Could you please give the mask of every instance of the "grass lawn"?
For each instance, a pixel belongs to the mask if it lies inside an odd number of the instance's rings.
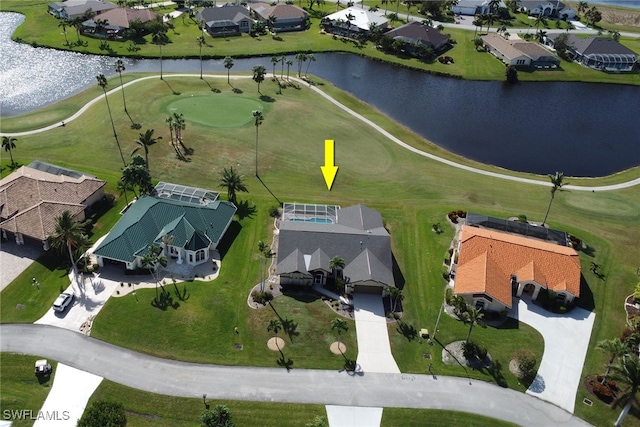
[[[246,306],[247,293],[258,280],[257,241],[271,239],[271,221],[267,209],[280,201],[338,204],[345,207],[360,202],[380,211],[391,235],[393,251],[403,275],[405,323],[418,329],[426,327],[433,331],[443,293],[442,264],[453,231],[445,223],[447,211],[461,209],[504,217],[525,214],[532,220],[541,220],[548,204],[549,189],[481,176],[413,155],[353,119],[306,88],[286,88],[280,96],[273,82],[265,81],[260,90],[274,102],[260,100],[254,81],[237,80],[232,83],[243,93],[233,94],[225,79],[166,78],[143,82],[127,88],[128,110],[143,129],[154,128],[164,139],[150,149],[150,168],[155,179],[216,190],[222,168],[232,165],[243,175],[250,192],[238,196],[256,207],[256,212],[236,223],[237,235],[226,250],[220,277],[211,283],[187,283],[189,298],[174,309],[163,311],[150,306],[154,290],[138,291],[139,303],[128,297],[110,300],[95,321],[93,335],[114,343],[167,357],[239,365],[276,366],[276,356],[266,349],[266,323],[277,316],[269,309],[254,311]],[[602,372],[606,355],[593,350],[598,341],[619,336],[624,324],[622,301],[637,283],[636,270],[640,260],[634,248],[640,240],[640,187],[611,192],[561,192],[555,199],[549,219],[549,226],[574,233],[593,249],[581,255],[585,279],[595,302],[596,323],[583,375]],[[87,171],[108,180],[111,190],[121,166],[104,103],[97,103],[81,119],[49,133],[20,138],[13,157],[25,164],[37,158],[59,165]],[[297,322],[299,335],[286,339],[285,356],[292,359],[294,368],[305,366],[333,369],[340,365],[339,359],[328,353],[328,344],[334,339],[329,324],[334,315],[322,302],[279,297],[273,304],[280,316]],[[219,100],[222,109],[233,96],[251,101],[238,112],[260,103],[266,118],[259,129],[261,182],[254,178],[255,127],[241,120],[233,127],[224,127],[215,119],[205,120],[193,110],[193,118],[186,114],[185,144],[195,150],[189,162],[178,161],[169,143],[169,132],[164,121],[171,104],[191,98]],[[508,362],[516,348],[526,347],[542,354],[542,338],[527,326],[513,324],[502,330],[474,328],[473,335],[502,366],[501,372],[509,388],[522,389],[508,371]],[[494,171],[506,172],[456,157],[422,139],[359,101],[324,83],[323,90],[409,144],[432,153]],[[394,354],[402,371],[425,373],[428,366],[422,356],[427,348],[435,355],[434,368],[438,374],[466,375],[460,368],[442,366],[438,359],[441,349],[407,339],[391,325],[390,332]],[[323,160],[324,139],[336,139],[336,163],[341,169],[330,193],[318,168]],[[115,93],[111,104],[125,154],[132,152],[139,131],[132,130]],[[437,337],[443,344],[466,337],[466,326],[443,315]],[[596,401],[591,409],[578,403],[577,415],[602,425],[611,423],[616,414]],[[594,179],[567,179],[572,184],[608,184],[638,178],[638,168],[609,177]],[[28,287],[30,278],[21,277],[2,293],[3,322],[5,305],[15,306],[13,287]],[[354,328],[351,322],[349,334],[344,337],[352,358],[356,351]],[[587,270],[591,260],[601,265],[605,280],[598,279]],[[244,350],[233,350],[235,325],[239,327]],[[2,127],[20,126],[21,116],[3,120]],[[440,236],[430,231],[432,223],[441,222],[445,231]],[[104,216],[106,225],[118,217],[111,210]],[[475,377],[495,381],[489,373],[470,373]],[[98,96],[98,87],[87,90]],[[69,99],[62,104],[70,105],[78,101]],[[209,84],[222,92],[212,93]],[[38,121],[34,113],[27,120]],[[536,177],[513,172],[517,176]]]
[[[53,373],[50,378],[43,377],[39,379],[34,373],[34,363],[41,357],[9,353],[0,353],[0,382],[1,386],[0,401],[0,411],[3,420],[7,419],[4,411],[33,411],[26,414],[26,418],[37,417],[37,413],[41,408],[52,386],[57,366],[56,362],[48,360],[52,367]],[[13,427],[24,427],[33,425],[33,419],[18,419],[18,416],[11,417]]]
[[[321,52],[344,51],[429,72],[440,73],[476,80],[504,80],[504,64],[489,54],[478,54],[473,43],[474,31],[449,28],[443,30],[457,42],[446,54],[454,59],[454,64],[445,65],[435,61],[427,63],[413,59],[404,59],[379,51],[371,41],[363,45],[341,40],[335,40],[329,35],[320,34],[319,17],[335,12],[337,6],[329,2],[314,9],[310,14],[312,23],[310,29],[304,32],[280,33],[281,40],[275,40],[271,36],[251,37],[247,35],[225,38],[206,37],[207,43],[202,49],[203,58],[266,56],[304,52]],[[67,50],[64,35],[58,26],[58,20],[47,13],[47,2],[40,0],[4,0],[0,6],[0,10],[20,12],[26,16],[26,21],[14,33],[13,38],[27,43]],[[519,74],[522,81],[578,81],[614,83],[640,85],[640,74],[608,74],[578,66],[572,67],[562,60],[561,71],[541,71]],[[162,57],[199,58],[200,49],[195,40],[201,33],[196,22],[187,17],[173,19],[175,29],[168,32],[170,42],[162,48]],[[158,57],[160,53],[159,47],[151,42],[151,36],[145,37],[145,42],[137,45],[138,51],[129,52],[130,42],[109,41],[111,52],[100,49],[100,40],[87,37],[79,36],[88,46],[73,48],[80,52],[117,56]],[[513,27],[526,27],[526,17],[519,13],[513,23]],[[627,42],[623,40],[623,44],[640,53],[638,42],[631,40]],[[67,28],[67,39],[72,42],[77,39],[75,28]],[[399,15],[406,17],[406,8],[401,7]],[[295,72],[297,64],[295,62],[291,70]],[[366,2],[372,6],[378,3]],[[417,13],[415,8],[411,11]]]

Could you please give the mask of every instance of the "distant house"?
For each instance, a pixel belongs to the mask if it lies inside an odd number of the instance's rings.
[[[579,38],[572,34],[569,34],[566,41],[567,50],[574,60],[588,67],[603,71],[632,71],[638,62],[638,54],[612,38],[593,36],[585,38]],[[546,37],[552,45],[555,40],[560,34],[551,34]]]
[[[180,264],[184,262],[190,265],[202,264],[210,259],[210,251],[216,248],[232,221],[236,208],[232,203],[218,200],[219,193],[207,190],[160,182],[152,195],[144,196],[134,202],[93,252],[99,265],[103,266],[105,261],[123,264],[129,271],[142,267],[141,259],[146,255],[149,246],[156,244],[162,248],[162,254]]]
[[[326,284],[327,278],[334,274],[330,267],[330,260],[335,257],[341,258],[345,264],[344,270],[334,272],[344,278],[347,293],[355,292],[383,294],[389,286],[394,286],[393,266],[390,237],[383,224],[380,213],[363,205],[356,205],[342,209],[338,206],[285,204],[279,230],[276,273],[280,278],[280,283],[284,285],[301,285],[306,286]]]
[[[303,9],[294,5],[279,3],[272,5],[264,3],[251,3],[250,6],[253,11],[255,18],[264,22],[269,22],[271,17],[275,18],[274,30],[277,32],[296,31],[300,31],[305,30],[308,16],[307,12]]]
[[[117,8],[115,4],[106,1],[98,0],[66,0],[68,1],[50,3],[48,6],[48,12],[57,18],[66,19],[72,19],[84,16],[89,11],[94,14],[98,15],[109,10]]]
[[[147,9],[117,8],[105,12],[95,18],[87,20],[82,23],[82,31],[86,33],[94,33],[96,30],[96,20],[99,19],[107,22],[101,32],[104,35],[111,38],[115,38],[124,36],[124,32],[130,28],[132,22],[137,21],[143,24],[153,20],[162,15]]]
[[[23,166],[0,181],[0,227],[3,239],[13,238],[18,245],[27,242],[40,242],[45,250],[49,249],[49,237],[55,230],[55,220],[65,211],[69,211],[74,219],[80,222],[85,221],[85,213],[97,202],[103,199],[106,182],[84,173],[60,167],[36,160],[28,166]]]
[[[211,36],[219,36],[238,35],[250,32],[253,22],[250,16],[250,12],[246,7],[233,5],[227,5],[220,7],[207,7],[197,13],[196,18],[198,22],[203,22],[204,28]]]
[[[452,13],[456,14],[472,16],[479,14],[487,14],[491,12],[489,6],[490,0],[460,0],[451,6]],[[498,8],[506,8],[505,2],[501,1],[498,6]]]
[[[567,20],[572,20],[576,18],[576,12],[571,8],[559,1],[553,0],[521,0],[517,3],[521,10],[529,15],[536,16],[541,15],[545,17],[562,19]]]
[[[493,230],[464,225],[461,229],[458,243],[452,259],[458,259],[452,265],[452,275],[454,279],[453,293],[464,297],[467,303],[481,309],[499,311],[511,308],[513,295],[520,297],[527,294],[533,300],[537,299],[541,290],[553,291],[558,301],[567,304],[580,296],[580,280],[581,276],[579,254],[572,248],[540,240]]]
[[[432,49],[436,52],[439,52],[445,49],[449,43],[449,37],[443,34],[436,29],[428,25],[416,21],[412,21],[386,33],[385,36],[393,38],[395,40],[399,39],[412,45],[422,45]]]
[[[543,47],[536,43],[524,41],[519,39],[513,40],[508,40],[501,36],[495,33],[490,33],[485,35],[480,36],[489,52],[498,58],[507,65],[526,67],[531,67],[539,69],[554,69],[558,67],[560,63],[560,59],[555,55]]]
[[[337,34],[351,36],[359,34],[368,34],[373,26],[382,29],[386,29],[389,21],[381,14],[356,7],[349,7],[327,16],[323,18],[324,27],[326,31]]]

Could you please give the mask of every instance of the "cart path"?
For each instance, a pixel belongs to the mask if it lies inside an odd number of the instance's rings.
[[[396,144],[416,154],[447,165],[470,172],[499,179],[509,180],[526,184],[552,187],[550,182],[514,176],[485,170],[455,162],[418,149],[404,142],[367,118],[352,110],[310,83],[309,88],[342,110],[371,127]],[[67,119],[42,128],[16,133],[0,133],[0,136],[11,136],[16,137],[46,132],[60,127],[81,117],[84,112],[106,96],[103,94],[90,101],[74,114]],[[633,180],[616,184],[597,186],[588,186],[566,185],[562,187],[569,190],[596,192],[594,191],[610,191],[633,187],[640,184],[640,177]],[[134,80],[110,90],[107,95],[113,94],[125,87],[150,79],[158,79],[160,75],[153,75]],[[186,77],[199,78],[199,74],[169,74],[165,73],[164,78]],[[203,77],[212,78],[227,78],[227,74],[203,74]],[[293,77],[289,79],[303,85],[308,83],[301,79]],[[249,79],[253,76],[233,76],[233,79]]]
[[[173,396],[199,398],[206,393],[208,398],[250,401],[306,403],[343,406],[420,408],[452,410],[480,414],[525,426],[551,425],[556,426],[587,426],[586,422],[556,406],[529,395],[481,381],[452,377],[410,374],[364,373],[352,376],[343,371],[271,368],[224,366],[191,363],[161,359],[129,350],[68,330],[46,325],[22,324],[2,324],[0,328],[0,351],[34,355],[47,358],[136,389]]]

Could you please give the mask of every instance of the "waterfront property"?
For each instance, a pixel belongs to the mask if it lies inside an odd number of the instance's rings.
[[[232,203],[218,200],[219,193],[208,190],[160,182],[151,195],[143,196],[130,206],[123,216],[93,252],[99,265],[103,266],[105,261],[123,264],[128,271],[143,268],[142,259],[147,253],[149,246],[156,244],[162,248],[161,255],[174,260],[179,265],[184,263],[193,266],[207,262],[210,258],[210,251],[215,250],[232,221],[236,208]]]
[[[519,0],[518,5],[522,11],[532,16],[538,16],[558,18],[566,20],[572,20],[576,18],[576,12],[571,8],[559,1],[553,0]]]
[[[576,62],[588,67],[603,71],[632,71],[638,62],[638,54],[612,38],[606,37],[593,36],[586,38],[580,38],[572,34],[567,36],[566,45],[567,50]],[[560,34],[551,34],[547,36],[547,43],[553,45]]]
[[[383,224],[380,213],[363,205],[355,205],[342,209],[338,206],[313,205],[285,203],[279,229],[276,275],[280,275],[280,284],[306,286],[325,285],[330,274],[344,278],[346,293],[357,292],[377,294],[383,294],[389,286],[394,286],[393,266],[390,237]],[[335,256],[344,260],[344,268],[331,270],[330,263]]]
[[[148,9],[116,8],[107,11],[97,17],[82,22],[82,33],[106,36],[110,38],[120,38],[125,36],[125,31],[129,29],[134,21],[139,21],[142,25],[155,19],[161,15]],[[98,25],[97,21],[106,21],[106,24]]]
[[[388,32],[384,35],[396,40],[401,40],[413,46],[421,45],[431,49],[435,52],[442,52],[449,44],[449,37],[443,34],[435,28],[417,21],[412,21]]]
[[[106,1],[98,0],[68,0],[61,2],[55,2],[48,5],[48,12],[52,15],[58,18],[71,20],[72,19],[84,16],[89,11],[95,15],[98,15],[109,10],[117,8],[115,4]]]
[[[452,5],[451,9],[454,14],[457,14],[473,16],[478,14],[482,15],[491,13],[490,6],[491,0],[459,0]],[[497,6],[497,7],[502,8],[506,7],[505,3],[501,0]]]
[[[350,37],[361,34],[368,34],[373,27],[383,29],[387,28],[388,20],[379,13],[377,13],[356,7],[350,7],[324,17],[322,21],[324,27],[326,31],[336,34],[343,35]]]
[[[40,242],[45,250],[49,249],[49,236],[55,232],[56,219],[65,211],[69,211],[74,219],[80,222],[85,221],[85,212],[95,203],[104,198],[104,187],[106,182],[84,173],[35,160],[28,166],[23,166],[0,181],[0,228],[4,239],[12,238],[20,245],[26,242]]]
[[[560,64],[560,59],[555,55],[538,44],[517,39],[507,39],[495,33],[490,33],[481,36],[485,46],[489,52],[506,64],[521,67],[532,67],[538,69],[556,69]]]
[[[248,33],[251,29],[253,22],[250,16],[250,11],[244,6],[226,5],[221,7],[207,7],[197,13],[196,18],[198,22],[204,22],[204,30],[212,36],[220,36],[239,35],[242,33]]]
[[[288,4],[277,4],[271,5],[264,3],[251,3],[250,5],[255,17],[259,20],[269,24],[272,31],[280,32],[291,31],[300,31],[305,30],[308,17],[307,11],[297,6]],[[272,24],[269,23],[274,20]]]
[[[453,280],[453,293],[464,297],[467,303],[484,310],[502,311],[512,307],[512,295],[519,297],[527,295],[535,301],[542,291],[554,291],[558,303],[571,304],[580,294],[580,284],[581,276],[579,256],[575,250],[569,247],[533,238],[475,226],[463,225],[460,231],[458,242],[452,257],[451,269]]]

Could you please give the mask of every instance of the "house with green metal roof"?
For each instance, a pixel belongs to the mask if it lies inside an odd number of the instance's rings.
[[[215,250],[232,221],[236,208],[232,203],[218,200],[218,193],[206,190],[164,183],[160,183],[151,195],[143,196],[133,204],[93,252],[99,265],[103,266],[105,261],[124,264],[125,268],[131,270],[142,267],[141,260],[151,245],[156,244],[162,248],[161,255],[174,260],[179,264],[185,263],[193,266],[207,262],[210,258],[210,251]]]

